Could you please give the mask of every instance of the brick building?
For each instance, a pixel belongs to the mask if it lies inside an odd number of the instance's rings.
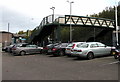
[[[9,45],[13,42],[12,41],[13,34],[9,32],[4,31],[0,31],[0,43],[2,43],[2,47]]]

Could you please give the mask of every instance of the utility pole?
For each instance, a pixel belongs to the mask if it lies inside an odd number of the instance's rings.
[[[10,23],[8,23],[8,43],[9,41],[9,29]]]
[[[118,20],[117,15],[117,7],[118,5],[116,1],[115,11],[115,15],[116,25],[116,45],[118,46],[119,45],[118,40],[118,23],[117,18]]]
[[[54,11],[55,7],[53,7],[49,8],[53,10],[52,22],[54,21]]]
[[[9,29],[10,23],[8,23],[8,36],[6,45],[8,45],[10,41],[9,40]]]
[[[8,33],[9,31],[9,26],[10,24],[8,22]]]
[[[67,1],[70,5],[70,43],[72,40],[72,27],[71,23],[72,15],[71,17],[72,11],[72,3],[75,3],[73,1],[69,2],[71,1]]]

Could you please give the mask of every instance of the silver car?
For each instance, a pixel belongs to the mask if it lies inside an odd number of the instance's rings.
[[[73,51],[71,53],[76,56],[79,57],[81,57],[89,59],[93,59],[95,57],[99,56],[110,55],[111,53],[112,47],[107,46],[99,42],[88,42],[84,43],[81,45],[71,50]]]
[[[67,56],[71,56],[72,55],[71,52],[72,49],[76,48],[82,44],[86,42],[72,42],[74,43],[70,43],[66,48],[65,53]]]
[[[17,47],[12,51],[13,55],[22,55],[22,56],[26,54],[41,53],[42,47],[38,47],[37,45],[28,45],[25,47]]]

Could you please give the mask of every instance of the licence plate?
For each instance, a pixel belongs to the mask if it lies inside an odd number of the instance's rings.
[[[75,52],[72,52],[72,54],[76,54],[78,52],[73,51]]]
[[[53,52],[50,50],[48,50],[48,52]]]

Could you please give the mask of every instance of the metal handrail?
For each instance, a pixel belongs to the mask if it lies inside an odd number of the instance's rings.
[[[71,18],[70,15],[55,15],[54,16],[54,21],[52,16],[54,15],[52,15],[50,15],[45,17],[44,17],[39,26],[36,27],[30,37],[32,40],[33,38],[33,37],[37,36],[41,30],[42,30],[45,25],[57,23],[60,24],[68,24],[69,26],[71,20],[71,24],[74,25],[83,25],[86,26],[84,25],[89,26],[93,26],[104,27],[111,28],[115,28],[115,21],[110,19],[101,18],[91,17],[79,16],[71,15]]]

